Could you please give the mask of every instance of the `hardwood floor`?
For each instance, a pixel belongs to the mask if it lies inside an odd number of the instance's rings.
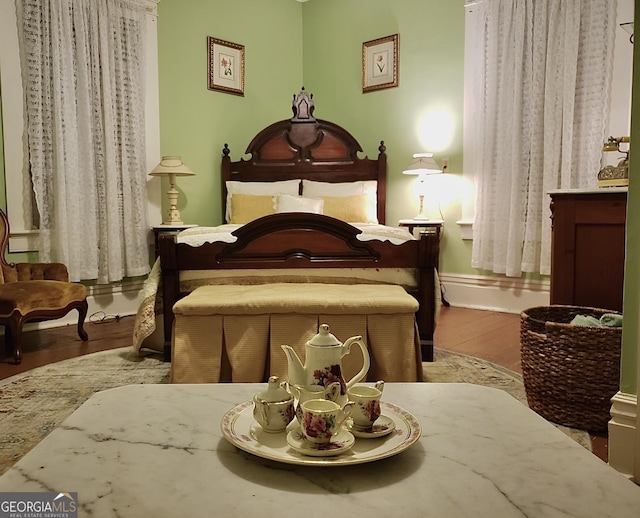
[[[442,307],[438,320],[434,340],[435,347],[481,358],[522,374],[520,359],[520,315],[513,314],[452,307]]]
[[[519,329],[520,325],[520,315],[452,307],[442,307],[434,339],[435,347],[481,358],[497,364],[521,374]],[[23,348],[23,362],[19,365],[13,365],[11,357],[3,356],[0,365],[0,380],[28,370],[54,362],[94,352],[128,346],[131,342],[134,320],[134,316],[99,319],[91,317],[85,325],[90,340],[85,343],[80,341],[75,326],[66,326],[26,333]],[[606,435],[591,435],[594,453],[606,462],[608,458],[608,441]]]
[[[134,315],[125,317],[100,319],[92,317],[87,319],[84,327],[90,338],[87,342],[82,342],[77,333],[77,326],[73,325],[52,328],[25,333],[23,339],[23,359],[21,365],[14,365],[10,356],[3,354],[0,364],[0,380],[40,366],[70,358],[104,350],[117,348],[131,345],[134,320]],[[5,349],[3,336],[0,352],[4,353]]]

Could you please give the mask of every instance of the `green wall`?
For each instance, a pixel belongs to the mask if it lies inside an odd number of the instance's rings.
[[[388,179],[387,223],[414,216],[418,211],[417,197],[412,194],[413,178],[401,175],[415,151],[436,151],[436,158],[449,158],[451,175],[433,180],[434,199],[426,198],[431,217],[439,218],[438,203],[445,220],[441,267],[444,272],[479,273],[470,267],[470,242],[462,242],[456,222],[461,214],[459,198],[462,164],[463,66],[464,10],[462,1],[455,5],[437,0],[314,0],[301,4],[292,0],[188,0],[162,0],[159,5],[158,37],[159,48],[161,153],[181,155],[198,176],[181,180],[178,187],[185,192],[180,209],[184,221],[204,225],[220,223],[219,168],[221,146],[228,141],[234,160],[239,158],[252,137],[267,124],[291,116],[290,99],[303,86],[314,95],[317,118],[331,120],[352,132],[364,148],[364,155],[375,156],[380,140],[385,140],[388,157]],[[206,90],[206,39],[208,35],[245,45],[246,55],[245,97]],[[362,94],[362,42],[398,33],[400,37],[399,87]],[[424,115],[436,110],[446,113],[452,126],[451,138],[442,150],[428,149],[417,128]]]
[[[446,271],[470,272],[470,250],[460,238],[456,222],[460,217],[460,199],[451,195],[461,177],[462,157],[464,3],[443,2],[436,0],[312,0],[303,7],[304,84],[314,95],[317,116],[331,120],[347,128],[360,142],[366,155],[375,156],[380,139],[385,141],[388,157],[387,223],[393,225],[398,219],[411,217],[418,213],[417,197],[411,193],[414,178],[402,174],[415,152],[434,151],[437,159],[450,158],[452,174],[448,178],[434,177],[427,179],[433,189],[440,192],[433,198],[426,197],[425,201],[430,217],[439,218],[436,208],[439,202],[445,221],[445,231],[442,243],[441,270]],[[362,43],[368,41],[399,33],[399,86],[362,94]],[[450,139],[442,149],[434,149],[417,127],[425,115],[439,110],[448,116],[453,129]]]
[[[179,207],[183,221],[203,225],[221,224],[220,183],[220,158],[224,143],[228,143],[235,160],[242,156],[251,138],[269,123],[289,117],[292,94],[297,92],[302,84],[302,4],[293,1],[275,0],[162,0],[158,5],[158,34],[161,153],[165,155],[180,155],[197,176],[180,179],[178,187],[183,193]],[[244,97],[207,89],[207,36],[245,45],[245,86]]]

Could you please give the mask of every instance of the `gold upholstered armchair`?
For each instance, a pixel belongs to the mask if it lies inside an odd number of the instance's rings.
[[[61,318],[74,309],[78,309],[78,334],[82,341],[88,341],[88,336],[84,329],[84,323],[88,309],[86,297],[86,288],[83,284],[70,282],[66,265],[59,263],[8,263],[5,256],[10,234],[7,215],[0,209],[0,325],[4,325],[6,354],[12,355],[15,363],[19,364],[22,359],[22,328],[27,321],[41,321]]]

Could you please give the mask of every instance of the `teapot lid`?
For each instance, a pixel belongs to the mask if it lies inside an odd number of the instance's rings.
[[[283,388],[278,376],[270,376],[268,380],[268,384],[267,389],[257,394],[256,397],[260,400],[268,402],[278,402],[285,401],[292,399],[292,395]]]
[[[315,346],[330,346],[343,345],[334,335],[330,333],[328,324],[321,324],[319,327],[319,332],[312,339],[307,342],[307,344]]]

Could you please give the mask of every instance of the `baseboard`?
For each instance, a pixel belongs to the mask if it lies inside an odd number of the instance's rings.
[[[525,309],[549,304],[549,281],[535,281],[501,277],[449,274],[440,274],[440,279],[445,299],[453,306],[513,313],[518,313]],[[143,281],[130,281],[108,285],[99,285],[88,288],[89,316],[101,311],[108,315],[116,315],[123,316],[136,314],[140,301],[140,297]],[[55,327],[77,323],[75,312],[71,312],[66,318],[27,325],[24,330]]]
[[[87,299],[89,306],[87,317],[87,321],[100,319],[104,316],[121,316],[135,315],[141,302],[140,296],[144,281],[129,281],[107,285],[89,286]],[[35,323],[27,323],[24,328],[25,331],[50,328],[77,324],[77,311],[72,311],[62,318]]]
[[[612,399],[611,418],[608,427],[608,433],[609,437],[608,450],[609,465],[632,480],[634,479],[636,473],[640,471],[635,465],[636,461],[637,413],[637,395],[618,392]]]
[[[451,274],[441,273],[440,279],[446,301],[454,306],[512,313],[519,313],[523,310],[532,307],[548,305],[550,298],[549,280],[538,281],[501,277]]]

